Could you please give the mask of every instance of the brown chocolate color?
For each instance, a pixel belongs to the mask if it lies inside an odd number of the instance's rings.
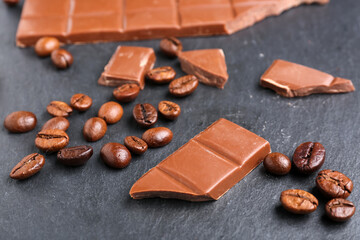
[[[160,163],[141,177],[132,187],[130,191],[131,197],[135,199],[159,197],[164,198],[175,198],[190,201],[202,201],[217,200],[233,186],[259,165],[270,151],[270,145],[267,141],[253,133],[225,119],[219,119],[204,131],[199,134]]]
[[[275,60],[272,64],[261,77],[260,85],[266,88],[269,88],[273,90],[278,94],[285,97],[298,97],[318,93],[342,93],[356,91],[351,81],[346,79],[336,77],[318,70],[294,63],[282,60]]]

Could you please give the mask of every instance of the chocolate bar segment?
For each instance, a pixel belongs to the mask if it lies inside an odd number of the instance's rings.
[[[270,145],[267,141],[253,133],[225,119],[219,119],[204,131],[199,134],[160,163],[141,177],[132,187],[130,191],[131,197],[135,199],[159,197],[164,198],[175,198],[190,201],[202,201],[217,200],[233,186],[243,178],[262,162],[266,155],[271,152]]]
[[[342,93],[356,91],[351,81],[346,79],[335,77],[331,75],[312,68],[307,67],[302,65],[282,60],[275,60],[272,64],[261,77],[260,85],[266,88],[269,88],[273,90],[278,94],[285,97],[296,97],[305,96],[316,93]]]

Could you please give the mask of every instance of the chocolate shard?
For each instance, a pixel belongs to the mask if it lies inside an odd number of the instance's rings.
[[[275,60],[272,64],[261,77],[260,85],[266,88],[269,88],[273,90],[278,94],[285,97],[298,97],[318,93],[342,93],[355,91],[353,84],[350,80],[339,78],[312,68],[307,67],[302,65],[282,60]]]
[[[134,83],[138,85],[143,90],[145,83],[145,75],[148,70],[152,69],[156,60],[155,54],[152,48],[137,47],[127,46],[119,46],[107,65],[105,66],[104,71],[98,81],[98,84],[106,86],[116,87],[128,83]]]
[[[225,119],[220,119],[180,148],[141,177],[132,187],[130,191],[130,196],[135,199],[160,197],[161,198],[175,198],[190,201],[202,201],[217,200],[238,182],[248,174],[262,162],[266,155],[271,152],[270,145],[267,141],[253,133]]]
[[[204,49],[202,50],[197,50],[181,52],[178,57],[180,61],[182,70],[188,74],[194,75],[198,77],[199,81],[207,85],[214,86],[223,89],[228,79],[227,67],[224,53],[222,49]]]

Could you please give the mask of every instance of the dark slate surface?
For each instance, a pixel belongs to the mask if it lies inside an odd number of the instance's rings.
[[[88,118],[95,116],[102,103],[112,99],[112,89],[98,86],[96,82],[103,68],[119,43],[67,46],[74,56],[76,62],[68,71],[56,71],[49,60],[37,58],[32,49],[20,49],[15,46],[14,39],[21,8],[9,8],[0,3],[0,120],[12,111],[25,110],[34,112],[38,117],[38,125],[34,131],[23,134],[9,134],[2,126],[0,137],[0,239],[271,239],[360,239],[360,215],[358,211],[348,223],[338,224],[328,221],[324,215],[324,201],[314,187],[315,175],[303,177],[293,173],[283,177],[270,176],[261,165],[216,202],[192,203],[175,200],[154,199],[137,201],[130,198],[128,192],[133,183],[148,170],[220,117],[226,118],[260,135],[269,141],[274,151],[279,151],[291,156],[297,145],[305,141],[321,141],[326,148],[327,158],[323,167],[341,171],[354,180],[355,188],[349,199],[359,205],[359,133],[359,92],[335,95],[319,95],[295,99],[288,99],[277,96],[272,91],[260,88],[258,82],[261,75],[274,59],[280,58],[306,65],[352,80],[360,90],[360,0],[333,0],[328,6],[303,6],[285,13],[278,17],[270,18],[250,28],[230,36],[182,39],[185,49],[224,48],[230,77],[224,91],[201,85],[193,95],[183,99],[174,99],[168,95],[166,86],[148,85],[134,103],[124,104],[124,118],[118,123],[109,127],[108,132],[102,140],[92,144],[96,153],[84,167],[68,168],[57,163],[54,155],[46,156],[46,164],[40,173],[26,181],[14,181],[7,176],[15,164],[24,156],[37,151],[33,139],[43,123],[50,118],[45,109],[48,103],[53,100],[68,101],[74,93],[81,92],[88,94],[94,99],[94,105],[88,112],[71,116],[69,134],[72,146],[86,143],[82,137],[81,130],[84,123]],[[128,134],[141,136],[143,130],[136,126],[130,114],[135,103],[148,102],[156,105],[162,99],[174,100],[181,105],[183,112],[176,122],[167,122],[162,119],[155,125],[169,127],[174,133],[174,141],[169,145],[159,149],[152,149],[141,157],[135,157],[129,166],[122,170],[109,169],[100,161],[99,152],[102,145],[111,141],[121,142]],[[310,191],[320,198],[320,206],[316,212],[307,216],[296,216],[285,212],[279,204],[280,192],[290,188],[298,188]],[[154,47],[158,52],[159,40],[121,43],[125,45]],[[178,62],[158,55],[157,66],[172,65],[181,74]]]

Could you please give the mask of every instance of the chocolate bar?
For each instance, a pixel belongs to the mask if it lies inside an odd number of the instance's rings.
[[[155,54],[152,48],[137,47],[127,46],[119,46],[116,51],[111,58],[108,64],[105,66],[104,71],[101,75],[98,81],[100,85],[116,87],[128,83],[133,83],[138,85],[143,90],[145,83],[145,75],[147,71],[151,69],[154,65],[156,59]]]
[[[26,0],[23,9],[16,37],[17,45],[22,47],[34,45],[38,39],[44,36],[54,36],[64,43],[83,43],[105,41],[122,41],[158,38],[173,36],[196,36],[207,35],[230,34],[250,26],[267,17],[281,14],[284,11],[301,4],[326,4],[330,0],[210,0],[108,0],[104,1],[94,0],[53,0],[49,1],[39,0]]]
[[[132,187],[130,191],[131,197],[135,199],[159,197],[164,198],[175,198],[190,201],[202,201],[217,200],[233,186],[248,174],[262,162],[266,155],[271,152],[270,145],[267,141],[253,133],[225,119],[219,119],[204,131],[199,134],[141,177]]]
[[[356,91],[351,81],[346,79],[335,77],[331,75],[312,68],[307,67],[302,65],[282,60],[275,60],[272,64],[261,77],[260,85],[266,88],[269,88],[273,90],[278,94],[285,97],[296,97],[305,96],[316,93],[342,93]]]

